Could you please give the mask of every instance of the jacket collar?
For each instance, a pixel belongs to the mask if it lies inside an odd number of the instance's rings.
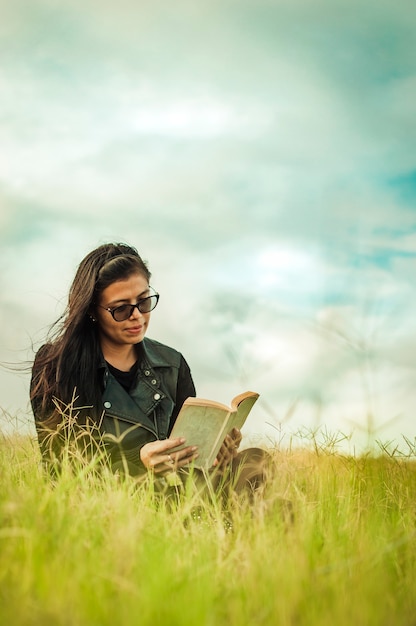
[[[142,356],[144,362],[147,362],[150,367],[170,367],[172,363],[168,359],[158,348],[158,342],[155,341],[146,337],[142,340],[142,353],[139,355]],[[99,364],[99,368],[106,368],[106,363],[104,357],[101,352],[101,356]]]
[[[171,359],[168,359],[158,347],[159,344],[153,340],[145,337],[142,342],[143,350],[144,360],[148,362],[151,367],[170,367],[172,364]]]

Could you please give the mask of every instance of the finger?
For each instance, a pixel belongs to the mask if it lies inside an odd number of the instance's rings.
[[[227,441],[225,444],[225,452],[229,454],[233,454],[236,449],[236,445],[234,441],[232,439],[231,441]]]
[[[241,441],[241,436],[235,437],[231,435],[227,435],[224,441],[224,444],[228,450],[233,451],[238,448],[239,445]],[[239,433],[239,431],[236,432]],[[233,429],[236,430],[238,429]]]
[[[164,454],[161,458],[157,460],[156,464],[153,467],[153,471],[158,474],[166,474],[175,470],[176,464],[175,460],[172,455],[168,454]]]
[[[218,462],[219,461],[221,461],[225,456],[227,452],[227,448],[225,444],[223,444],[220,449],[217,455]]]
[[[182,449],[175,453],[175,457],[176,457],[175,461],[177,464],[184,461],[185,462],[189,462],[191,458],[192,460],[199,449],[195,446],[191,446]]]
[[[198,458],[199,455],[197,451],[190,456],[181,459],[177,461],[176,466],[176,468],[179,468],[184,467],[188,465]]]
[[[154,470],[159,473],[162,472],[171,471],[176,468],[181,467],[189,463],[193,460],[198,457],[197,450],[197,446],[190,447],[184,448],[174,453],[175,454],[166,453],[159,458]]]
[[[177,461],[172,465],[164,463],[156,467],[155,470],[156,473],[169,473],[177,470],[188,465],[198,458],[198,453],[194,453],[192,456],[183,458]]]
[[[219,468],[224,467],[231,461],[232,455],[232,454],[225,445],[223,445],[220,450],[214,463],[214,466]]]
[[[233,428],[230,434],[232,439],[237,447],[238,447],[241,442],[242,438],[242,434],[240,430],[236,428]]]
[[[180,437],[176,438],[162,440],[155,442],[155,451],[162,453],[166,453],[167,454],[170,450],[175,448],[185,443],[185,439]]]
[[[239,432],[237,435],[232,437],[233,444],[235,448],[238,448],[240,445],[242,440],[242,436]]]

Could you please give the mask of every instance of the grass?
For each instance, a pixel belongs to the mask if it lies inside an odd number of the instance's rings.
[[[42,473],[36,444],[30,436],[0,437],[0,624],[32,626],[183,625],[225,626],[263,625],[292,626],[416,625],[416,467],[412,459],[383,453],[378,456],[349,457],[318,446],[273,451],[277,473],[269,488],[268,507],[258,507],[254,515],[244,508],[236,509],[231,530],[215,504],[202,504],[191,494],[170,511],[154,494],[151,487],[105,473],[98,479],[90,465],[74,473],[67,469],[54,485]],[[294,525],[284,521],[279,506],[280,496],[292,500],[295,512]],[[196,504],[201,504],[200,515],[190,515]]]

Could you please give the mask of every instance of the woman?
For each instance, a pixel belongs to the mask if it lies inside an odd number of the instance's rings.
[[[97,446],[99,451],[104,450],[112,469],[138,476],[150,471],[161,476],[188,466],[198,457],[198,451],[192,442],[168,438],[185,398],[196,395],[190,370],[183,356],[174,349],[146,337],[152,310],[157,306],[159,296],[149,284],[151,273],[135,248],[124,244],[105,244],[90,252],[80,263],[70,290],[67,308],[56,324],[52,339],[39,350],[32,368],[31,399],[42,457],[53,470],[57,470],[68,439],[74,437],[84,452]],[[215,463],[217,478],[228,466],[249,465],[249,453],[238,454],[237,450],[241,440],[241,432],[235,430],[226,437]],[[262,454],[258,449],[254,454],[256,469],[248,469],[242,483],[257,488]]]

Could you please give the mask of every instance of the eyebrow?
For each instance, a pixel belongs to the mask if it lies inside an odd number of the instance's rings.
[[[105,306],[109,307],[116,306],[120,304],[130,304],[130,299],[118,299],[120,300],[115,300],[110,302]],[[136,302],[145,297],[150,293],[150,288],[148,288],[137,296],[136,298]]]

